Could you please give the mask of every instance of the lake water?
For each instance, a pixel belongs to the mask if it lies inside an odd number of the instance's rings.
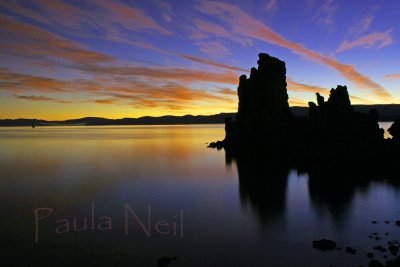
[[[179,257],[168,266],[331,266],[349,266],[368,265],[366,253],[372,251],[377,259],[387,261],[382,257],[395,258],[390,254],[371,250],[376,245],[386,245],[387,241],[400,238],[400,228],[393,223],[400,218],[400,187],[380,179],[365,183],[348,185],[336,191],[335,187],[328,193],[305,172],[301,173],[294,169],[277,169],[266,164],[258,167],[259,172],[249,173],[234,162],[226,165],[225,152],[207,148],[205,143],[222,139],[224,135],[223,125],[178,125],[166,126],[39,127],[34,129],[23,127],[0,128],[0,187],[2,266],[156,266],[158,258],[165,256]],[[355,256],[340,250],[322,252],[312,248],[312,241],[321,238],[334,239],[341,248],[348,246],[358,249]],[[368,236],[376,232],[381,239],[376,240]],[[248,183],[249,179],[263,181]],[[333,199],[328,194],[336,194]]]

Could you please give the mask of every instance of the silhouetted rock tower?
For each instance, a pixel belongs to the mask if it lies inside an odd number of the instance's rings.
[[[238,90],[239,104],[238,109],[237,120],[240,121],[252,120],[256,118],[268,122],[275,122],[282,119],[288,119],[292,115],[288,103],[288,96],[286,86],[286,71],[285,62],[278,59],[267,54],[259,53],[258,68],[252,68],[249,79],[244,74],[240,78]]]
[[[288,97],[286,85],[286,71],[285,62],[264,53],[259,54],[258,68],[252,68],[249,79],[246,75],[240,76],[238,91],[238,96],[239,100],[237,116],[233,122],[228,119],[226,122],[226,142],[234,142],[237,144],[244,144],[251,140],[255,142],[259,141],[264,143],[268,141],[277,141],[288,133],[287,128],[292,118],[292,114],[288,102]]]

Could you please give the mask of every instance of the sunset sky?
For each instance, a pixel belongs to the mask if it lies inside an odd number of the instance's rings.
[[[112,118],[196,114],[212,114],[237,111],[237,90],[238,76],[247,73],[255,64],[261,51],[286,61],[289,100],[292,106],[303,105],[314,99],[317,91],[327,97],[331,88],[339,84],[348,86],[354,104],[400,103],[400,2],[396,0],[375,1],[369,0],[252,0],[244,1],[132,0],[128,1],[84,0],[79,1],[43,0],[32,1],[0,0],[0,118],[33,118],[53,120],[92,116]]]

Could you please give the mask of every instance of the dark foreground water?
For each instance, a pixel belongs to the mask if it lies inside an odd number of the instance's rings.
[[[314,182],[307,173],[300,174],[294,169],[282,169],[266,164],[257,167],[259,172],[248,172],[242,168],[239,176],[237,164],[226,165],[224,152],[206,148],[206,143],[224,137],[223,125],[185,125],[178,126],[67,127],[0,128],[0,200],[1,266],[156,266],[158,257],[167,256],[179,257],[168,266],[348,266],[367,265],[366,253],[372,251],[377,259],[394,258],[391,254],[371,250],[374,246],[384,245],[391,240],[400,238],[400,228],[393,223],[400,218],[400,188],[382,180],[333,187],[328,191],[323,182]],[[334,239],[340,247],[350,246],[358,250],[354,256],[341,250],[322,252],[312,248],[312,241],[321,238]],[[247,181],[261,179],[260,184]]]

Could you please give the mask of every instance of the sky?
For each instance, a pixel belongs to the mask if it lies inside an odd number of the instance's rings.
[[[289,102],[291,106],[307,106],[308,101],[315,101],[315,93],[319,92],[327,99],[330,89],[339,85],[347,85],[353,104],[400,103],[400,2],[396,0],[264,0],[233,1],[183,0],[69,0],[36,0],[30,1],[0,0],[0,118],[30,118],[59,120],[91,116],[111,118],[192,114],[201,115],[237,111],[237,90],[239,75],[249,74],[250,67],[257,66],[258,53],[267,53],[286,62]]]

